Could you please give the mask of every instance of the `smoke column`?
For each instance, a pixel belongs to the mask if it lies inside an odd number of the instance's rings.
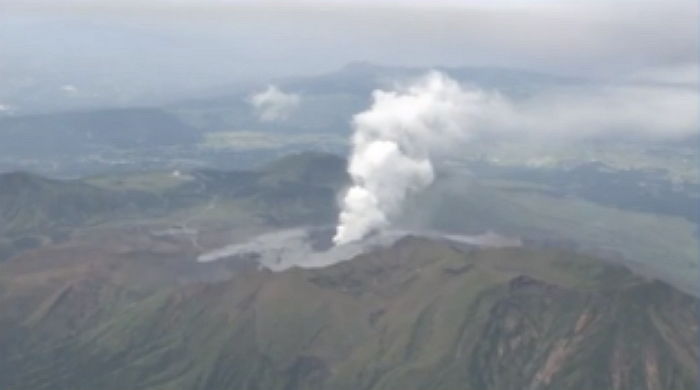
[[[336,245],[345,244],[362,238],[372,232],[387,227],[392,217],[399,213],[407,195],[427,188],[434,180],[434,169],[431,157],[448,149],[467,137],[475,120],[491,99],[479,91],[464,91],[457,82],[438,72],[431,72],[412,85],[392,91],[377,90],[373,94],[373,103],[370,109],[355,116],[353,122],[352,153],[347,167],[353,183],[342,200],[339,221],[334,239]]]

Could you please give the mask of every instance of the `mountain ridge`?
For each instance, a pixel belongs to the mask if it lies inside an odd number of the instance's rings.
[[[0,371],[9,386],[30,382],[35,389],[141,388],[146,389],[422,389],[604,389],[690,389],[697,384],[697,320],[700,307],[698,300],[662,282],[649,280],[599,260],[561,250],[520,248],[464,250],[447,242],[409,236],[388,248],[371,251],[353,260],[318,270],[293,269],[278,273],[250,268],[238,271],[228,280],[170,288],[116,309],[96,324],[84,322],[72,331],[76,338],[53,342],[53,354],[69,353],[75,358],[55,366],[36,357],[31,342],[17,362],[0,359]],[[94,294],[89,290],[69,292],[53,310],[58,311]],[[40,329],[53,326],[50,316],[29,328],[34,335],[49,334]],[[8,367],[23,367],[22,361],[33,369],[7,371]]]

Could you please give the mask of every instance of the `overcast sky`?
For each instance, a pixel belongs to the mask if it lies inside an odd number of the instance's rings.
[[[72,86],[81,82],[112,83],[117,89],[131,81],[139,85],[161,86],[177,84],[194,88],[226,82],[330,71],[354,60],[394,65],[487,65],[602,78],[643,77],[696,81],[697,77],[698,49],[698,2],[694,0],[463,0],[373,0],[279,1],[269,2],[234,0],[62,0],[0,0],[0,93],[40,81]]]

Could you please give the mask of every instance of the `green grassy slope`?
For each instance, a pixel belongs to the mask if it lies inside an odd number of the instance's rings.
[[[109,218],[127,218],[143,212],[152,213],[159,210],[160,202],[158,197],[144,192],[117,190],[109,191],[78,181],[64,181],[48,179],[26,173],[9,173],[0,175],[0,235],[25,232],[48,231],[53,227],[73,227],[97,222]]]
[[[13,352],[0,356],[0,386],[10,388],[53,389],[238,389],[463,389],[467,390],[546,389],[655,389],[693,389],[698,383],[697,321],[700,302],[664,283],[637,277],[625,269],[561,250],[516,248],[466,251],[449,243],[408,237],[391,247],[363,255],[353,261],[318,270],[292,270],[278,274],[256,270],[245,271],[224,282],[193,285],[157,292],[135,302],[104,298],[109,289],[74,289],[53,300],[50,311],[29,316],[34,320],[12,325],[2,347]],[[91,319],[77,320],[64,331],[56,332],[73,311],[83,308],[96,297],[105,299],[98,307],[114,302],[107,315],[95,314]]]
[[[547,245],[564,246],[618,260],[634,266],[636,270],[664,278],[696,294],[700,294],[700,262],[697,225],[677,216],[647,213],[610,207],[572,196],[553,196],[534,191],[511,191],[501,188],[505,185],[513,186],[511,182],[494,184],[470,178],[459,181],[454,180],[432,192],[415,200],[415,204],[409,206],[402,222],[409,226],[427,226],[442,230],[472,234],[490,230],[521,237],[530,242]]]
[[[309,153],[289,156],[259,170],[226,172],[210,170],[184,172],[174,176],[172,172],[157,172],[109,175],[78,180],[54,180],[27,173],[14,173],[0,174],[0,262],[23,251],[64,239],[77,230],[108,224],[132,224],[152,221],[177,224],[185,220],[199,225],[242,224],[254,225],[263,228],[332,223],[336,215],[335,196],[345,181],[344,161],[336,156],[317,153]]]

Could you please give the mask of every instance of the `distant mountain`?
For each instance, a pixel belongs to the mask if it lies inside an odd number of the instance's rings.
[[[73,230],[114,221],[145,218],[164,214],[170,207],[161,197],[154,193],[134,191],[107,190],[76,180],[68,181],[54,180],[23,172],[0,174],[0,263],[24,251],[50,243],[67,239]]]
[[[158,172],[147,174],[115,175],[77,180],[56,180],[22,172],[0,174],[0,261],[28,248],[32,248],[47,240],[54,241],[76,229],[108,223],[143,221],[174,215],[209,204],[218,199],[226,202],[228,211],[240,211],[250,214],[262,223],[276,228],[301,224],[328,224],[334,221],[337,211],[335,196],[347,181],[344,159],[334,155],[319,153],[303,153],[285,157],[257,170],[235,171],[198,170],[186,174],[182,177],[173,176],[172,172]]]
[[[49,179],[27,173],[16,172],[14,173],[0,174],[0,234],[10,234],[41,231],[47,232],[56,227],[74,227],[93,222],[102,222],[107,218],[127,218],[148,209],[156,210],[160,202],[158,197],[144,192],[126,191],[110,191],[93,186],[80,181],[65,181]]]
[[[276,273],[250,268],[225,281],[168,288],[139,297],[121,293],[128,283],[132,292],[142,279],[109,278],[120,269],[116,263],[111,273],[88,272],[22,313],[9,309],[8,292],[0,289],[0,386],[8,388],[55,389],[189,389],[317,389],[403,389],[498,390],[547,389],[690,390],[698,386],[698,321],[700,302],[666,284],[636,276],[625,269],[561,250],[520,248],[477,250],[464,248],[449,242],[408,237],[385,249],[375,250],[348,262],[317,270],[292,270]],[[22,280],[39,280],[24,271]]]
[[[205,170],[194,172],[195,182],[187,184],[191,188],[197,188],[201,183],[205,185],[207,196],[213,196],[225,199],[234,199],[246,201],[248,210],[253,212],[268,225],[275,228],[302,225],[334,223],[337,213],[336,194],[347,184],[349,179],[345,171],[345,160],[333,154],[306,152],[288,156],[275,161],[256,170],[223,172],[214,170]]]
[[[55,226],[77,226],[90,221],[99,222],[106,217],[117,219],[128,219],[136,213],[143,217],[184,208],[207,201],[213,197],[257,199],[272,206],[277,202],[300,200],[325,212],[335,213],[333,201],[335,194],[347,181],[344,159],[334,155],[310,152],[288,156],[255,170],[235,171],[198,170],[187,174],[187,179],[179,179],[170,172],[162,172],[149,175],[117,175],[81,180],[55,180],[24,172],[0,174],[0,234],[15,231],[28,231]],[[169,180],[173,181],[173,185],[163,185]],[[139,187],[135,186],[131,181],[139,181]],[[287,212],[293,215],[293,208],[289,207]]]

